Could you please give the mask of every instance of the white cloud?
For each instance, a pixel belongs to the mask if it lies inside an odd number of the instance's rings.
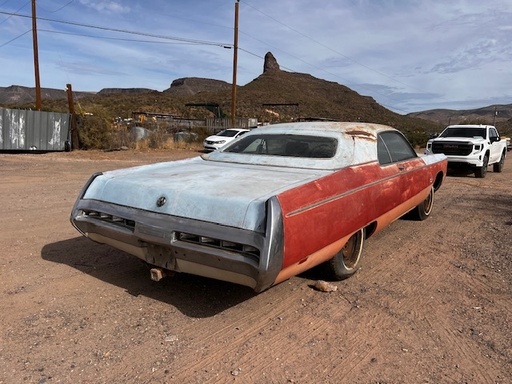
[[[94,9],[97,11],[102,12],[104,11],[114,13],[126,13],[130,12],[130,6],[123,6],[120,2],[112,1],[106,1],[84,0],[80,0],[80,3],[87,7]]]

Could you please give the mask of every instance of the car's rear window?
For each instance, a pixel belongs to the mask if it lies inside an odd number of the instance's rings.
[[[223,131],[222,131],[215,135],[217,136],[232,137],[236,136],[237,132],[238,133],[240,132],[237,130],[228,129]]]
[[[335,155],[337,146],[337,139],[330,137],[301,135],[281,134],[276,134],[268,135],[263,134],[257,135],[244,136],[236,142],[226,147],[223,152],[261,155],[280,156],[286,156],[308,158],[331,158]]]

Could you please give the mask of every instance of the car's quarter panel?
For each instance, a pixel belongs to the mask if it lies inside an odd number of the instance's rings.
[[[284,192],[278,195],[284,217],[284,230],[285,238],[283,268],[292,268],[296,274],[298,265],[309,261],[304,267],[318,264],[329,259],[341,249],[351,234],[373,222],[377,222],[376,231],[380,230],[416,206],[427,197],[434,180],[431,170],[420,157],[409,160],[384,166],[376,162],[347,168],[309,183]]]

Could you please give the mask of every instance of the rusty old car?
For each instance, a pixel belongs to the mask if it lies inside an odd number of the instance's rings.
[[[434,193],[443,183],[448,166],[444,154],[418,155],[401,132],[388,126],[366,123],[334,122],[302,122],[271,125],[257,128],[217,151],[184,160],[158,163],[94,174],[83,188],[72,209],[71,222],[84,236],[137,256],[150,266],[152,279],[158,280],[169,271],[188,273],[245,285],[259,292],[318,265],[333,279],[341,280],[355,273],[360,266],[364,241],[408,212],[422,221],[430,216],[434,201]]]

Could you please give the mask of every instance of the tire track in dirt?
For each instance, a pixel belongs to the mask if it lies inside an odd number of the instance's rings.
[[[296,355],[290,355],[290,350],[300,350],[300,347],[324,338],[325,330],[331,327],[329,320],[314,314],[316,308],[310,308],[312,299],[319,293],[303,287],[294,290],[295,282],[285,282],[243,303],[237,308],[216,316],[225,318],[220,327],[213,332],[204,331],[196,338],[210,347],[206,354],[193,364],[188,366],[185,372],[180,372],[180,377],[199,374],[208,366],[212,372],[219,372],[219,356],[233,367],[228,374],[224,371],[219,383],[231,375],[243,376],[243,381],[255,382],[262,379],[262,372],[272,372],[272,381],[277,382],[285,382],[290,378],[284,373],[280,374],[276,367],[285,367],[295,361]],[[333,300],[343,305],[337,307],[337,312],[349,311],[349,304],[342,298],[331,296]],[[297,333],[297,327],[302,331]],[[213,350],[211,345],[217,345]],[[286,296],[285,301],[280,297]],[[204,378],[210,377],[205,373]]]

